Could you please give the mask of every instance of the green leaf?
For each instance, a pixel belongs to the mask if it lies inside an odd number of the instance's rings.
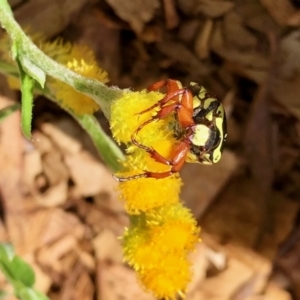
[[[23,300],[49,300],[49,298],[44,294],[34,289],[30,288],[28,288],[24,287],[24,288],[19,289],[16,291],[17,297]]]
[[[22,85],[21,86],[22,98],[21,119],[22,131],[26,138],[30,139],[31,137],[31,127],[32,119],[33,101],[33,97],[34,81],[29,75],[25,73],[21,80]]]
[[[7,243],[1,243],[0,246],[0,261],[12,261],[15,255],[14,249],[12,245]]]
[[[33,270],[30,265],[18,256],[15,256],[12,261],[10,265],[10,269],[14,279],[19,281],[28,287],[32,287],[35,281],[35,275]]]
[[[11,261],[13,260],[15,253],[14,255],[14,250],[12,246],[13,245],[3,243],[1,244],[0,245],[0,268],[2,272],[5,276],[7,280],[12,281],[14,280],[14,276],[10,268]]]
[[[18,256],[15,255],[13,248],[10,244],[0,244],[0,268],[5,275],[7,279],[13,283],[20,282],[22,286],[24,285],[28,287],[32,287],[35,281],[35,275],[30,265]]]
[[[31,137],[31,126],[32,118],[33,100],[34,94],[33,94],[35,82],[33,78],[28,75],[23,69],[22,65],[17,57],[16,59],[19,69],[21,81],[22,104],[21,109],[21,122],[23,134],[24,134],[26,138],[30,139]]]
[[[20,105],[17,103],[7,107],[0,110],[0,124],[4,122],[3,121],[15,111],[20,108]]]

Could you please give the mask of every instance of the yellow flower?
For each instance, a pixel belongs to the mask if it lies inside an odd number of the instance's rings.
[[[199,228],[197,227],[197,223],[193,217],[189,209],[185,208],[180,202],[176,204],[171,206],[163,206],[147,214],[147,224],[149,228],[149,233],[152,237],[153,244],[160,245],[162,251],[167,252],[172,252],[189,251],[193,249],[199,240]]]
[[[145,268],[149,268],[154,267],[160,264],[163,259],[165,254],[154,248],[152,243],[151,236],[144,225],[139,224],[139,225],[136,224],[125,231],[123,238],[123,242],[124,260],[131,266],[135,268],[135,270],[141,270]]]
[[[179,294],[184,298],[184,292],[188,283],[190,282],[191,278],[191,267],[189,261],[185,257],[177,255],[168,255],[163,258],[163,260],[153,268],[145,269],[141,272],[138,272],[138,277],[146,289],[151,291],[158,299],[177,299],[177,295]]]
[[[56,58],[58,62],[63,63],[70,69],[74,71],[79,74],[89,78],[95,79],[103,83],[107,83],[108,81],[107,73],[99,68],[91,50],[84,46],[78,46],[74,45],[70,50],[68,43],[67,46],[63,46],[62,50],[66,50],[61,52],[59,56],[54,52],[51,54]],[[54,80],[50,80],[49,84],[56,97],[60,102],[62,106],[72,110],[75,114],[91,114],[100,109],[99,105],[91,98],[78,92],[68,85],[62,82]],[[45,49],[50,51],[49,44]]]
[[[155,208],[159,207],[163,205],[170,205],[178,202],[181,183],[181,179],[176,175],[171,176],[164,179],[159,180],[152,178],[142,178],[124,182],[119,185],[119,189],[121,193],[120,198],[125,204],[125,207],[128,213],[132,214],[136,214],[142,212],[146,212]],[[127,175],[131,175],[133,173],[129,172],[123,174]]]
[[[182,181],[177,173],[162,179],[148,178],[141,178],[124,181],[119,184],[120,198],[124,203],[127,211],[131,216],[131,226],[125,231],[122,242],[124,253],[124,260],[137,271],[138,278],[145,288],[153,293],[156,297],[166,299],[175,299],[177,294],[183,295],[185,289],[191,278],[190,264],[188,260],[188,254],[195,246],[198,240],[199,229],[190,211],[182,206],[179,196]],[[167,159],[171,160],[178,141],[174,136],[174,114],[161,119],[150,122],[142,128],[139,126],[156,116],[159,106],[149,109],[165,96],[156,92],[134,92],[126,91],[123,96],[112,104],[111,111],[111,127],[113,135],[118,142],[126,145],[127,158],[124,164],[124,170],[118,172],[117,176],[124,178],[147,172],[166,172],[170,170],[171,166],[156,161],[153,157],[153,151],[147,151],[132,143],[132,138],[142,145],[155,150],[159,154]],[[146,113],[138,114],[147,109]],[[139,127],[141,131],[136,132]]]
[[[164,205],[159,208],[135,217],[137,221],[128,229],[126,231],[123,238],[123,244],[125,251],[125,260],[138,269],[145,268],[156,265],[167,254],[177,255],[187,253],[194,248],[199,239],[198,237],[199,229],[189,210],[181,205],[180,203],[173,205]]]
[[[163,95],[157,92],[150,92],[145,91],[138,92],[134,92],[130,91],[124,93],[122,97],[112,103],[111,112],[111,127],[114,139],[120,143],[131,143],[131,137],[135,130],[143,123],[148,120],[154,115],[156,111],[155,109],[143,114],[139,115],[140,112],[147,109],[161,99],[162,99]],[[164,132],[160,132],[159,128],[162,128],[162,123],[165,123],[165,120],[162,120],[158,122],[153,122],[145,127],[139,134],[139,139],[143,140],[142,137],[146,135],[146,140],[150,143],[157,138],[156,137],[155,134],[159,134],[163,137]]]
[[[78,92],[68,85],[62,82],[53,80],[50,84],[54,93],[56,97],[63,107],[70,109],[77,114],[91,114],[96,111],[100,109],[99,105],[91,98]],[[100,69],[96,64],[96,62],[93,64],[88,64],[82,59],[78,61],[74,59],[69,61],[66,66],[77,73],[90,78],[98,80],[103,83],[106,83],[108,80],[106,72]]]
[[[58,39],[52,42],[47,42],[41,34],[34,34],[30,34],[33,41],[44,53],[53,59],[79,74],[83,75],[85,77],[95,79],[103,83],[109,82],[107,72],[100,68],[97,63],[93,51],[86,46],[74,45],[68,42],[64,43],[62,39]],[[71,110],[76,114],[91,114],[98,110],[99,110],[99,105],[91,98],[83,94],[78,92],[68,85],[60,81],[58,81],[50,77],[47,81],[48,86],[54,94],[56,99],[60,102],[61,106]],[[10,42],[7,35],[3,35],[0,41],[1,47],[0,46],[1,57],[7,61],[11,61],[11,57],[8,55],[10,47]],[[20,82],[12,78],[9,78],[9,83],[12,88],[20,89]]]

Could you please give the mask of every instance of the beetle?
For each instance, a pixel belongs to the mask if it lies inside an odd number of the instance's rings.
[[[167,79],[155,83],[147,88],[148,91],[155,91],[166,87],[166,96],[147,109],[137,114],[140,115],[153,109],[159,107],[157,113],[151,118],[139,126],[132,135],[131,139],[133,144],[149,153],[150,156],[156,161],[170,166],[170,170],[165,172],[158,172],[144,171],[143,173],[127,177],[113,177],[120,182],[141,178],[154,178],[158,179],[167,177],[180,171],[186,161],[191,163],[212,164],[216,163],[220,160],[227,134],[226,130],[226,117],[223,105],[218,99],[208,93],[204,87],[192,82],[186,87],[182,86],[181,82],[171,79]],[[174,130],[174,134],[178,137],[179,142],[174,150],[172,157],[168,159],[159,154],[156,150],[139,142],[137,138],[140,130],[150,123],[164,118],[174,112],[176,119]]]

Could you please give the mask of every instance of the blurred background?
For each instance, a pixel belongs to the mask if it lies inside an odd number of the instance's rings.
[[[181,80],[185,86],[191,81],[198,82],[221,100],[227,113],[228,141],[221,161],[213,166],[186,164],[182,172],[183,180],[182,199],[192,210],[202,229],[202,241],[192,256],[196,274],[187,291],[187,300],[279,300],[300,299],[300,216],[299,212],[300,184],[300,0],[122,0],[10,0],[16,18],[23,28],[43,34],[49,41],[59,37],[66,41],[87,45],[95,52],[100,66],[108,72],[112,85],[139,90],[159,80],[170,78]],[[73,119],[45,98],[39,96],[35,103],[32,141],[25,140],[20,131],[20,117],[16,112],[0,126],[0,193],[1,205],[0,240],[14,243],[18,253],[34,267],[37,277],[37,288],[48,294],[51,299],[80,300],[154,299],[139,287],[133,271],[122,263],[121,247],[117,238],[129,222],[115,189],[117,184],[101,161],[88,137]],[[20,98],[19,93],[11,91],[1,74],[0,83],[0,108]],[[99,120],[109,133],[108,124],[99,111]],[[0,286],[5,289],[8,285],[1,276]]]

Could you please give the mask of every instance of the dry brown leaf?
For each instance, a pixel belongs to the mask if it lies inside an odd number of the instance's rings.
[[[43,207],[53,207],[61,205],[65,203],[67,199],[68,193],[68,185],[66,181],[63,181],[55,185],[51,186],[42,194],[35,195],[34,199],[36,203]]]
[[[292,26],[299,26],[300,24],[300,10],[297,10],[294,14],[290,16],[290,17],[287,21],[287,25]]]
[[[246,25],[253,29],[265,34],[269,34],[271,32],[275,34],[280,34],[281,28],[274,20],[270,15],[268,11],[264,8],[259,0],[236,0],[235,3],[236,3],[235,10],[241,17],[245,25]]]
[[[78,258],[81,263],[89,272],[93,272],[95,269],[96,265],[95,261],[95,257],[90,254],[90,253],[83,251],[79,248],[76,248],[75,251],[78,256]]]
[[[23,197],[20,187],[20,183],[22,179],[22,170],[23,154],[25,143],[20,128],[20,112],[16,111],[11,115],[1,124],[0,145],[0,166],[1,170],[0,175],[0,182],[1,196],[3,200],[3,204],[5,211],[5,219],[8,233],[11,241],[17,249],[24,243],[23,229],[27,221],[25,215]],[[15,103],[7,98],[0,96],[0,109]]]
[[[52,244],[48,246],[43,248],[37,252],[37,259],[38,261],[41,265],[49,267],[59,273],[63,271],[63,266],[60,261],[60,258],[66,255],[70,252],[75,248],[77,247],[77,240],[73,235],[69,234],[68,234],[66,235],[65,235],[57,241]]]
[[[76,216],[70,213],[68,213],[60,209],[47,209],[48,214],[49,214],[43,234],[40,238],[39,242],[39,246],[41,247],[54,242],[59,239],[68,234],[71,234],[78,240],[82,239],[85,231],[84,225],[80,222]],[[38,224],[40,223],[35,223]]]
[[[117,82],[117,78],[119,78],[120,71],[122,64],[122,58],[120,46],[120,30],[124,28],[124,24],[108,13],[99,9],[96,7],[91,7],[82,11],[79,18],[76,23],[80,31],[80,33],[75,43],[86,45],[93,50],[102,69],[106,70],[109,75],[110,82]]]
[[[46,6],[44,0],[36,0],[34,1],[30,1],[18,6],[18,8],[14,12],[16,20],[24,27],[27,28],[38,29],[39,32],[43,33],[43,36],[48,38],[58,34],[70,23],[75,14],[78,14],[87,3],[87,0],[75,0],[77,1],[69,0],[57,0],[49,1]],[[37,13],[31,13],[33,12],[39,12]]]
[[[62,288],[58,299],[71,300],[90,300],[94,298],[95,287],[89,275],[85,269],[79,264],[75,266],[75,267],[69,275]]]
[[[129,268],[119,264],[112,263],[112,264],[99,261],[96,272],[98,292],[97,299],[114,300],[120,300],[118,299],[129,300],[135,299],[144,300],[156,300],[151,294],[144,291],[137,281],[135,273]],[[110,288],[113,286],[115,288]]]
[[[73,154],[79,152],[82,147],[80,140],[76,138],[82,134],[82,133],[78,127],[71,121],[67,119],[64,119],[57,121],[53,124],[54,123],[45,123],[41,124],[40,128],[43,133],[49,137],[54,143],[56,145],[65,153]]]
[[[280,63],[274,75],[271,79],[271,84],[272,88],[270,91],[273,98],[285,107],[295,116],[300,120],[300,101],[299,103],[300,87],[300,44],[299,39],[300,35],[300,31],[294,31],[283,39],[281,40],[280,47]]]
[[[33,268],[35,275],[35,282],[34,287],[40,291],[44,293],[46,293],[49,291],[52,281],[49,275],[44,272],[40,266],[37,263],[34,257],[33,253],[30,253],[25,256],[21,257]]]
[[[248,299],[247,297],[254,295],[260,295],[263,291],[266,285],[272,269],[271,262],[252,251],[246,248],[229,244],[223,246],[217,242],[215,238],[211,235],[203,231],[202,236],[207,250],[211,248],[214,249],[215,254],[223,256],[223,261],[220,268],[217,268],[218,272],[213,273],[198,285],[198,287],[195,287],[192,299],[202,300],[207,299]],[[226,267],[224,267],[224,256],[226,256]],[[207,257],[208,252],[203,253]]]
[[[290,293],[280,288],[271,282],[267,285],[266,290],[263,296],[264,297],[263,300],[292,300],[292,297]],[[255,300],[257,299],[251,298],[248,300]]]
[[[174,0],[163,0],[165,13],[166,25],[168,29],[172,29],[178,26],[179,22],[179,18],[177,13],[176,10]]]
[[[195,47],[194,45],[195,52],[200,59],[206,59],[209,57],[210,49],[210,43],[209,43],[211,36],[213,28],[213,22],[211,19],[207,19],[202,27],[201,31],[200,31],[195,40]]]
[[[237,244],[252,248],[261,230],[261,222],[266,218],[265,213],[267,212],[263,209],[260,192],[256,185],[248,179],[244,179],[240,178],[231,184],[223,191],[222,196],[210,209],[204,217],[201,222],[203,229],[212,234],[219,237],[219,240],[230,244]],[[269,224],[272,228],[272,233],[265,234],[260,252],[271,259],[275,256],[278,245],[284,240],[291,229],[299,204],[288,201],[283,197],[276,194],[272,194],[269,199],[272,204],[272,211],[268,212],[274,221],[273,224]]]
[[[133,30],[140,34],[143,29],[144,25],[151,20],[154,16],[155,12],[160,6],[160,2],[157,0],[133,0],[129,1],[117,0],[105,0],[114,10],[117,15],[122,19],[130,24]]]
[[[223,22],[216,22],[214,28],[214,32],[212,36],[211,43],[211,49],[215,52],[225,60],[225,65],[228,70],[237,74],[251,79],[258,83],[262,82],[266,76],[266,73],[269,67],[269,61],[261,54],[257,50],[252,47],[245,49],[241,50],[238,46],[227,42],[226,38],[223,33]],[[253,40],[251,43],[251,37],[248,42],[248,43],[253,45]],[[234,39],[236,40],[238,37],[237,35]]]
[[[198,13],[202,13],[207,16],[210,17],[214,18],[218,18],[226,14],[232,9],[234,8],[234,3],[230,2],[231,1],[219,0],[197,0],[197,5],[196,3],[195,11]]]
[[[243,20],[236,12],[230,12],[224,16],[222,28],[224,33],[225,45],[229,48],[237,49],[242,50],[246,50],[249,52],[250,50],[257,51],[258,40],[256,36],[244,27]]]
[[[184,44],[174,41],[167,40],[163,40],[157,44],[158,49],[164,54],[170,58],[174,60],[175,63],[179,63],[183,66],[181,67],[189,72],[191,72],[195,76],[207,75],[210,71],[209,67],[200,61],[193,52],[188,49]]]
[[[21,228],[18,229],[22,237],[22,243],[16,247],[15,243],[14,245],[16,248],[16,252],[21,255],[30,253],[36,249],[40,244],[40,242],[44,235],[45,229],[47,228],[51,213],[49,210],[39,210],[30,213],[28,212],[23,216],[27,221],[23,223]],[[18,224],[16,221],[15,226]],[[21,218],[19,215],[17,217]]]
[[[209,262],[206,256],[207,252],[209,249],[205,243],[201,242],[197,244],[195,251],[192,252],[190,256],[190,260],[192,264],[193,268],[193,277],[187,288],[186,298],[189,300],[196,299],[197,299],[197,292],[199,287],[205,279],[207,274],[207,270],[209,265]]]
[[[47,153],[43,155],[42,160],[43,167],[44,173],[49,182],[50,185],[55,185],[68,180],[70,175],[67,167],[64,161],[63,160],[62,154],[57,151]]]
[[[123,258],[122,249],[120,243],[120,241],[118,240],[116,235],[110,230],[104,230],[96,236],[93,240],[93,245],[97,260],[100,261],[110,261],[116,263],[121,263]]]
[[[244,134],[244,145],[245,153],[248,159],[248,162],[253,178],[256,182],[257,188],[261,189],[262,198],[264,207],[269,207],[268,202],[267,204],[272,188],[272,184],[274,175],[274,150],[277,145],[274,145],[274,134],[271,116],[270,105],[270,91],[272,88],[271,81],[273,68],[269,70],[266,78],[258,89],[254,97],[249,115]],[[270,214],[266,211],[265,219]],[[276,53],[272,53],[272,59],[274,54]]]
[[[65,155],[64,159],[70,171],[72,179],[75,184],[75,188],[77,193],[84,196],[88,196],[95,195],[101,192],[106,192],[109,194],[113,192],[117,184],[113,179],[111,173],[98,161],[89,153],[86,151],[81,151],[81,152],[74,154]]]
[[[32,149],[27,151],[26,151],[23,158],[24,158],[23,165],[23,170],[22,175],[23,179],[22,181],[24,188],[30,191],[35,191],[35,179],[36,179],[38,175],[42,173],[42,165],[40,152],[36,149]]]
[[[234,173],[239,163],[236,156],[231,152],[225,150],[219,163],[211,166],[198,165],[188,164],[183,168],[182,175],[184,183],[185,183],[182,190],[182,197],[187,205],[187,206],[191,208],[197,219],[203,214],[210,204]]]
[[[267,9],[270,14],[279,25],[286,25],[288,20],[293,16],[296,11],[296,10],[292,4],[291,1],[285,0],[260,0],[263,6]]]
[[[32,143],[33,143],[35,147],[40,153],[42,155],[45,153],[49,153],[55,151],[55,148],[52,141],[51,141],[49,137],[44,134],[40,131],[34,131],[32,134]]]

